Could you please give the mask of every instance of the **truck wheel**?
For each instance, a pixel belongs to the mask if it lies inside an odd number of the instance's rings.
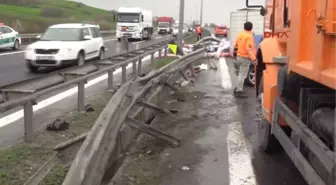
[[[117,42],[121,42],[121,38],[116,39],[119,41]]]
[[[271,132],[271,125],[263,116],[262,112],[263,94],[263,80],[261,80],[259,88],[259,92],[260,92],[257,98],[257,107],[256,114],[257,120],[256,118],[257,126],[257,145],[260,149],[266,153],[271,153],[275,151],[275,149],[281,148],[280,144],[279,143],[275,137]]]

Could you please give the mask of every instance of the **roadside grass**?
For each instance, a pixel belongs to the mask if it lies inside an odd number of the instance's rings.
[[[102,30],[115,29],[115,23],[113,19],[113,12],[89,6],[82,3],[64,0],[12,0],[0,4],[0,15],[1,19],[0,21],[12,27],[21,33],[32,33],[43,32],[49,26],[53,24],[64,23],[71,23],[75,22],[84,23],[90,23],[99,24]]]
[[[52,149],[56,145],[90,130],[93,125],[106,104],[113,95],[107,91],[99,95],[95,95],[94,100],[90,102],[94,110],[93,112],[82,113],[75,111],[59,117],[70,123],[70,126],[68,130],[56,132],[52,132],[44,130],[36,134],[33,144],[20,144],[3,149],[0,149],[0,185],[19,185],[23,184],[46,162],[50,159],[54,152]],[[59,163],[54,166],[54,167],[43,180],[39,185],[60,185],[62,182],[69,168]]]
[[[51,170],[48,174],[39,184],[40,185],[60,185],[62,184],[64,179],[66,176],[69,169],[70,168],[62,164],[56,164]]]
[[[183,43],[188,44],[193,44],[197,42],[197,35],[195,34],[192,35],[194,36],[191,36],[183,41],[185,42]]]
[[[172,56],[168,56],[170,57],[165,57],[159,58],[155,60],[155,69],[158,69],[164,66],[177,59],[179,57]]]

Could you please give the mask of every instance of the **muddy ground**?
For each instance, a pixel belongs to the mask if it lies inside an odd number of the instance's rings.
[[[179,102],[173,95],[165,102],[165,106],[171,108],[179,110],[177,114],[161,114],[153,120],[152,126],[182,140],[179,148],[172,148],[165,142],[156,138],[143,134],[138,139],[130,151],[124,164],[110,185],[258,185],[307,185],[284,152],[271,156],[267,156],[253,146],[256,131],[255,114],[255,100],[252,88],[245,88],[251,97],[247,99],[236,99],[232,96],[231,89],[223,89],[223,67],[217,63],[219,70],[205,70],[200,72],[196,81],[188,90],[184,89],[187,101]],[[225,61],[227,70],[230,70],[231,65],[229,60]]]

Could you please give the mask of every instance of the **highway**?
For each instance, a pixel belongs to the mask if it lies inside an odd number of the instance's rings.
[[[28,71],[24,59],[24,50],[25,46],[22,46],[21,51],[0,50],[0,86],[3,86],[12,83],[24,80],[47,73],[52,71],[52,69],[48,69],[42,70],[38,73],[35,74]],[[107,50],[104,57],[108,57],[122,52],[121,45],[115,38],[111,37],[105,39],[105,46]],[[146,41],[132,42],[129,48],[130,50],[139,48],[143,46],[147,46],[153,44],[153,42],[157,42],[160,40],[164,40],[166,36],[161,36],[154,34],[151,40]]]

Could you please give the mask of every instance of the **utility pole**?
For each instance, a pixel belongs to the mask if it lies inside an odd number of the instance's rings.
[[[202,27],[203,21],[203,0],[201,0],[200,13],[200,24]]]
[[[180,0],[180,4],[179,19],[179,31],[177,36],[178,38],[177,43],[180,49],[184,48],[183,47],[182,41],[183,39],[183,29],[184,23],[183,25],[184,21],[184,0]]]

